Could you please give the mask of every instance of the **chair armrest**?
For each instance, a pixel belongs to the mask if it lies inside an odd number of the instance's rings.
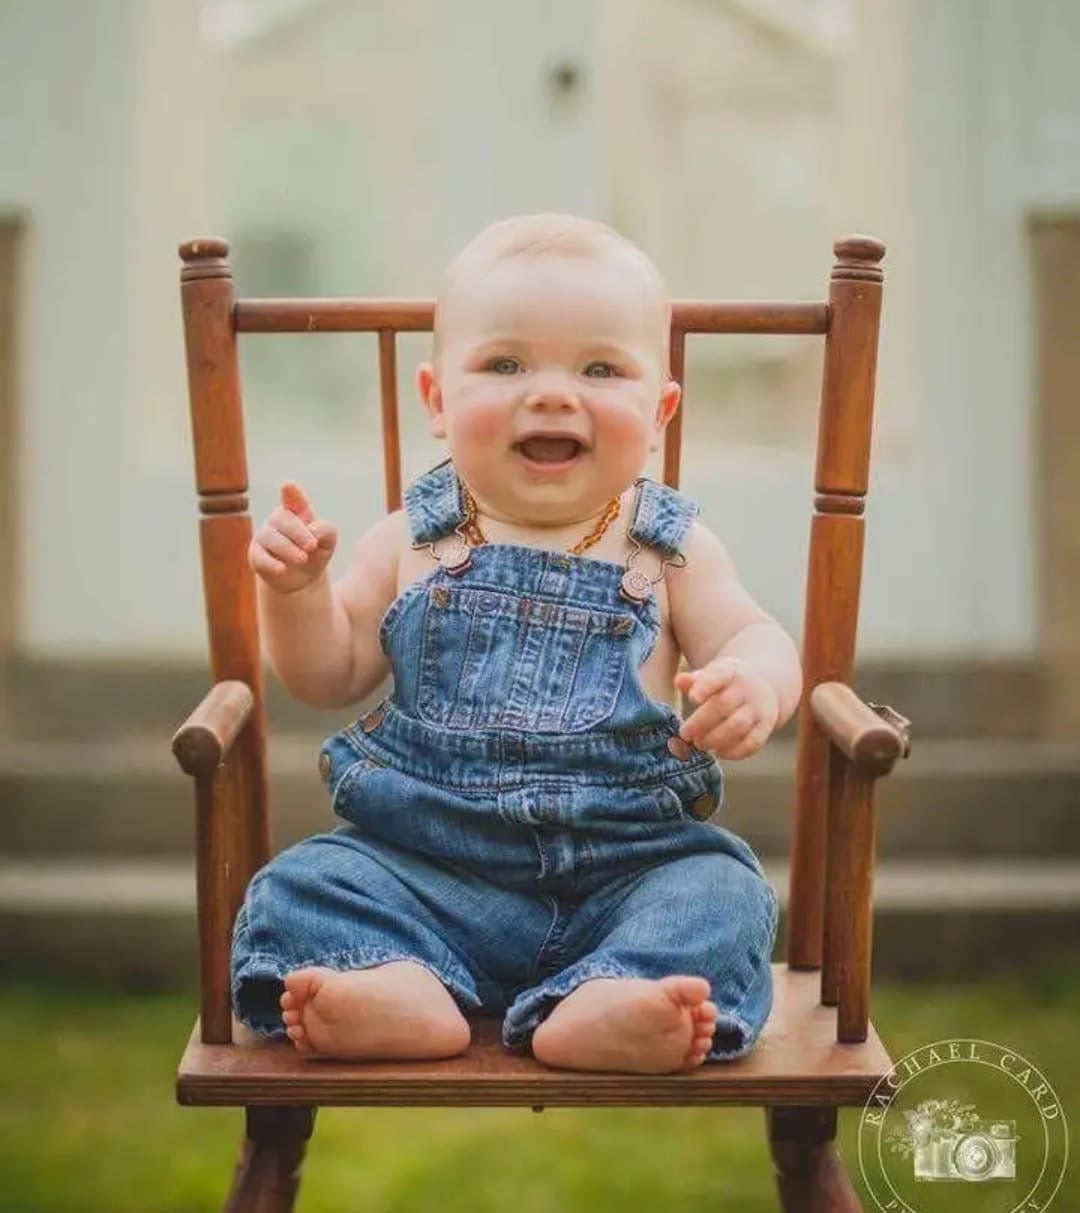
[[[172,751],[182,769],[190,776],[210,775],[227,756],[235,740],[250,717],[254,707],[254,697],[248,685],[235,679],[216,683],[175,734],[172,741]]]
[[[816,686],[810,694],[810,708],[817,722],[833,744],[846,756],[861,774],[876,777],[888,774],[899,757],[907,757],[910,751],[910,722],[890,708],[863,702],[848,685],[838,682],[825,682]]]

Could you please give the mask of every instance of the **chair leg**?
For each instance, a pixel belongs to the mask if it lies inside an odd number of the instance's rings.
[[[232,1188],[224,1209],[226,1213],[291,1213],[299,1186],[301,1166],[314,1123],[315,1109],[306,1107],[247,1107],[246,1112],[246,1135],[234,1175]]]
[[[835,1149],[837,1111],[835,1107],[777,1107],[766,1109],[770,1150],[775,1169],[782,1213],[862,1213],[863,1207]]]

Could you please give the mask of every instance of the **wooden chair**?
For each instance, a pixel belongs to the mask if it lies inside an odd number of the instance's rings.
[[[825,336],[825,349],[808,572],[803,657],[806,690],[799,717],[785,964],[775,964],[775,1005],[768,1023],[750,1056],[676,1075],[638,1076],[557,1071],[502,1049],[495,1019],[473,1021],[473,1044],[460,1058],[434,1062],[343,1063],[306,1061],[288,1044],[233,1040],[228,974],[231,927],[248,879],[272,855],[268,825],[265,715],[253,580],[246,558],[252,531],[237,355],[239,333],[373,331],[378,337],[387,507],[401,505],[396,333],[432,329],[432,301],[235,299],[225,241],[201,238],[182,245],[182,293],[213,687],[174,737],[173,753],[195,781],[197,812],[197,890],[200,949],[200,1015],[180,1064],[176,1091],[181,1104],[244,1106],[247,1133],[227,1209],[288,1210],[295,1199],[301,1163],[317,1105],[559,1106],[580,1105],[762,1105],[784,1211],[854,1210],[861,1207],[834,1149],[838,1107],[860,1105],[892,1065],[869,1020],[874,784],[908,748],[907,723],[889,709],[863,704],[850,689],[859,598],[884,247],[873,239],[855,237],[837,241],[827,303],[676,302],[670,343],[672,372],[681,381],[687,333],[781,333]],[[681,409],[665,434],[663,479],[677,486],[681,440]]]

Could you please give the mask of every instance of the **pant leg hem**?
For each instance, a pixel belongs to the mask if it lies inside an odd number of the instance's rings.
[[[426,968],[447,988],[463,1012],[480,1007],[482,1002],[471,979],[463,970],[440,966],[429,960],[406,952],[376,948],[367,948],[331,953],[286,964],[277,956],[259,952],[249,953],[233,975],[231,984],[232,1002],[237,1018],[256,1035],[269,1038],[285,1038],[286,1034],[279,1010],[254,1016],[244,1009],[245,983],[268,981],[282,983],[288,973],[307,967],[324,967],[340,972],[365,969],[393,961],[410,961]]]
[[[718,1011],[715,1024],[714,1041],[716,1033],[739,1033],[738,1043],[727,1047],[713,1046],[704,1058],[704,1062],[733,1060],[746,1055],[752,1050],[760,1032],[760,1028],[756,1030],[746,1019],[732,1012]]]
[[[502,1044],[515,1052],[528,1052],[531,1048],[531,1041],[534,1031],[553,1009],[555,1004],[585,982],[597,978],[640,978],[640,974],[609,962],[605,963],[582,963],[571,967],[518,996],[505,1015],[502,1027]]]

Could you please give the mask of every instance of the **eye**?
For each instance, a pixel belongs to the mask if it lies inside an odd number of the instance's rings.
[[[618,375],[618,370],[612,363],[601,361],[591,362],[585,369],[583,373],[586,377],[595,378],[609,378]]]
[[[501,375],[514,375],[523,369],[521,362],[516,358],[509,356],[498,356],[487,361],[485,369],[493,373]]]

